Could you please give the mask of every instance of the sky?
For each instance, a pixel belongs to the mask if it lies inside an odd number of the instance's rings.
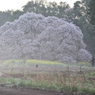
[[[0,11],[13,10],[21,9],[23,5],[24,6],[28,1],[32,1],[30,0],[0,0]],[[79,0],[47,0],[46,1],[48,2],[52,1],[50,2],[54,1],[58,3],[61,1],[63,2],[67,2],[71,7],[73,7],[73,3]]]

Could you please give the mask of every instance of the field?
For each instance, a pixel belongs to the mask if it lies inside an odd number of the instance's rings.
[[[24,89],[35,89],[44,90],[53,91],[60,92],[60,95],[95,95],[95,69],[93,66],[92,68],[90,63],[82,62],[76,64],[70,65],[71,64],[66,64],[59,62],[46,61],[40,60],[35,60],[31,59],[29,60],[12,60],[0,61],[1,62],[0,65],[0,86],[9,88]],[[51,95],[50,93],[49,95]]]

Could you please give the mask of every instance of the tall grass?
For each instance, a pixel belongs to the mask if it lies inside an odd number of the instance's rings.
[[[95,80],[91,79],[87,79],[89,78],[87,77],[91,78],[88,74],[88,77],[83,72],[80,74],[74,72],[70,73],[72,72],[66,72],[68,71],[65,72],[51,72],[47,73],[47,72],[40,74],[38,72],[38,75],[37,73],[35,77],[31,77],[31,75],[22,76],[24,77],[22,78],[15,78],[11,76],[10,78],[6,77],[8,78],[0,78],[0,83],[4,83],[6,85],[4,86],[10,87],[15,86],[17,88],[23,87],[26,88],[37,88],[42,89],[55,90],[60,91],[65,93],[66,92],[70,93],[73,92],[77,92],[90,93],[89,95],[93,94],[94,95],[95,93]],[[95,76],[93,76],[94,77],[95,79]]]

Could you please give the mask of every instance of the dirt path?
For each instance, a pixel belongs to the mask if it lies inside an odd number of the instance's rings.
[[[10,88],[0,87],[0,95],[63,95],[63,94],[53,91],[46,91],[33,89],[18,89]]]

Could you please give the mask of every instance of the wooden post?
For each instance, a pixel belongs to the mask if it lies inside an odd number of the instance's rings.
[[[95,66],[95,60],[93,55],[92,59],[92,63],[91,61],[92,64],[92,67]]]
[[[38,64],[36,64],[36,80],[38,79],[37,76],[38,78],[38,73],[37,68],[38,70]]]
[[[80,65],[80,69],[79,67],[80,71],[81,74],[82,70],[81,66]]]
[[[13,68],[11,70],[11,75],[12,77]]]

